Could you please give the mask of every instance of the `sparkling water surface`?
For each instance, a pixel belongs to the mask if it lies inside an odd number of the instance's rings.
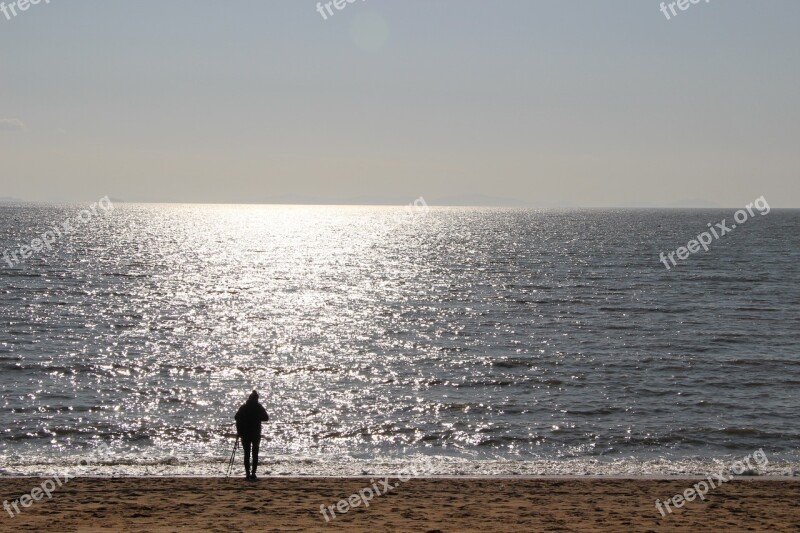
[[[440,474],[633,474],[705,472],[762,448],[771,460],[765,473],[794,474],[800,464],[800,404],[799,211],[777,209],[754,218],[669,271],[659,261],[659,252],[671,252],[735,210],[537,210],[486,208],[438,208],[160,205],[117,204],[108,215],[102,212],[45,250],[12,267],[0,261],[0,475],[43,473],[90,458],[82,472],[100,474],[224,474],[233,441],[233,413],[255,387],[271,416],[262,450],[263,469],[274,474],[360,474],[411,470]],[[0,204],[0,253],[18,249],[54,225],[77,217],[84,205]],[[112,450],[100,458],[91,455],[101,442]]]

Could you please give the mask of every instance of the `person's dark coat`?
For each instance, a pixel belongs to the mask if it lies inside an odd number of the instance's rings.
[[[253,440],[261,437],[262,423],[268,421],[269,417],[265,409],[258,401],[258,397],[251,396],[238,410],[235,416],[237,431],[240,436]]]

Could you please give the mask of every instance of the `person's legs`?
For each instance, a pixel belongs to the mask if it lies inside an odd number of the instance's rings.
[[[252,473],[254,477],[258,466],[258,459],[260,443],[260,436],[254,439],[252,445],[253,462]]]
[[[251,448],[251,440],[248,438],[243,436],[242,439],[244,462],[247,477],[250,478],[251,468],[250,460]]]

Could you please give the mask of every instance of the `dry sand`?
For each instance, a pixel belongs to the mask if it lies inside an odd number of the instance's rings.
[[[0,518],[0,531],[202,531],[234,532],[241,531],[460,532],[465,531],[498,532],[581,531],[643,532],[704,531],[800,531],[800,481],[739,478],[709,492],[705,502],[695,500],[663,519],[655,507],[654,500],[668,498],[689,488],[696,480],[601,479],[595,478],[530,479],[510,478],[412,479],[385,495],[374,497],[368,509],[362,505],[326,523],[320,511],[320,504],[331,505],[370,485],[370,479],[300,478],[263,478],[256,482],[237,479],[191,478],[137,478],[95,479],[73,479],[53,493],[52,499],[35,502],[12,519],[5,511]],[[27,478],[0,478],[0,499],[14,501],[44,480]]]

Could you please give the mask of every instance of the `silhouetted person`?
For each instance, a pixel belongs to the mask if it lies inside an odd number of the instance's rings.
[[[258,458],[262,427],[262,422],[268,421],[269,417],[263,406],[258,402],[259,398],[258,392],[254,390],[249,397],[246,403],[239,408],[235,416],[237,432],[242,441],[244,452],[244,462],[247,479],[255,480],[258,463]],[[252,450],[252,473],[250,460],[251,448]]]

